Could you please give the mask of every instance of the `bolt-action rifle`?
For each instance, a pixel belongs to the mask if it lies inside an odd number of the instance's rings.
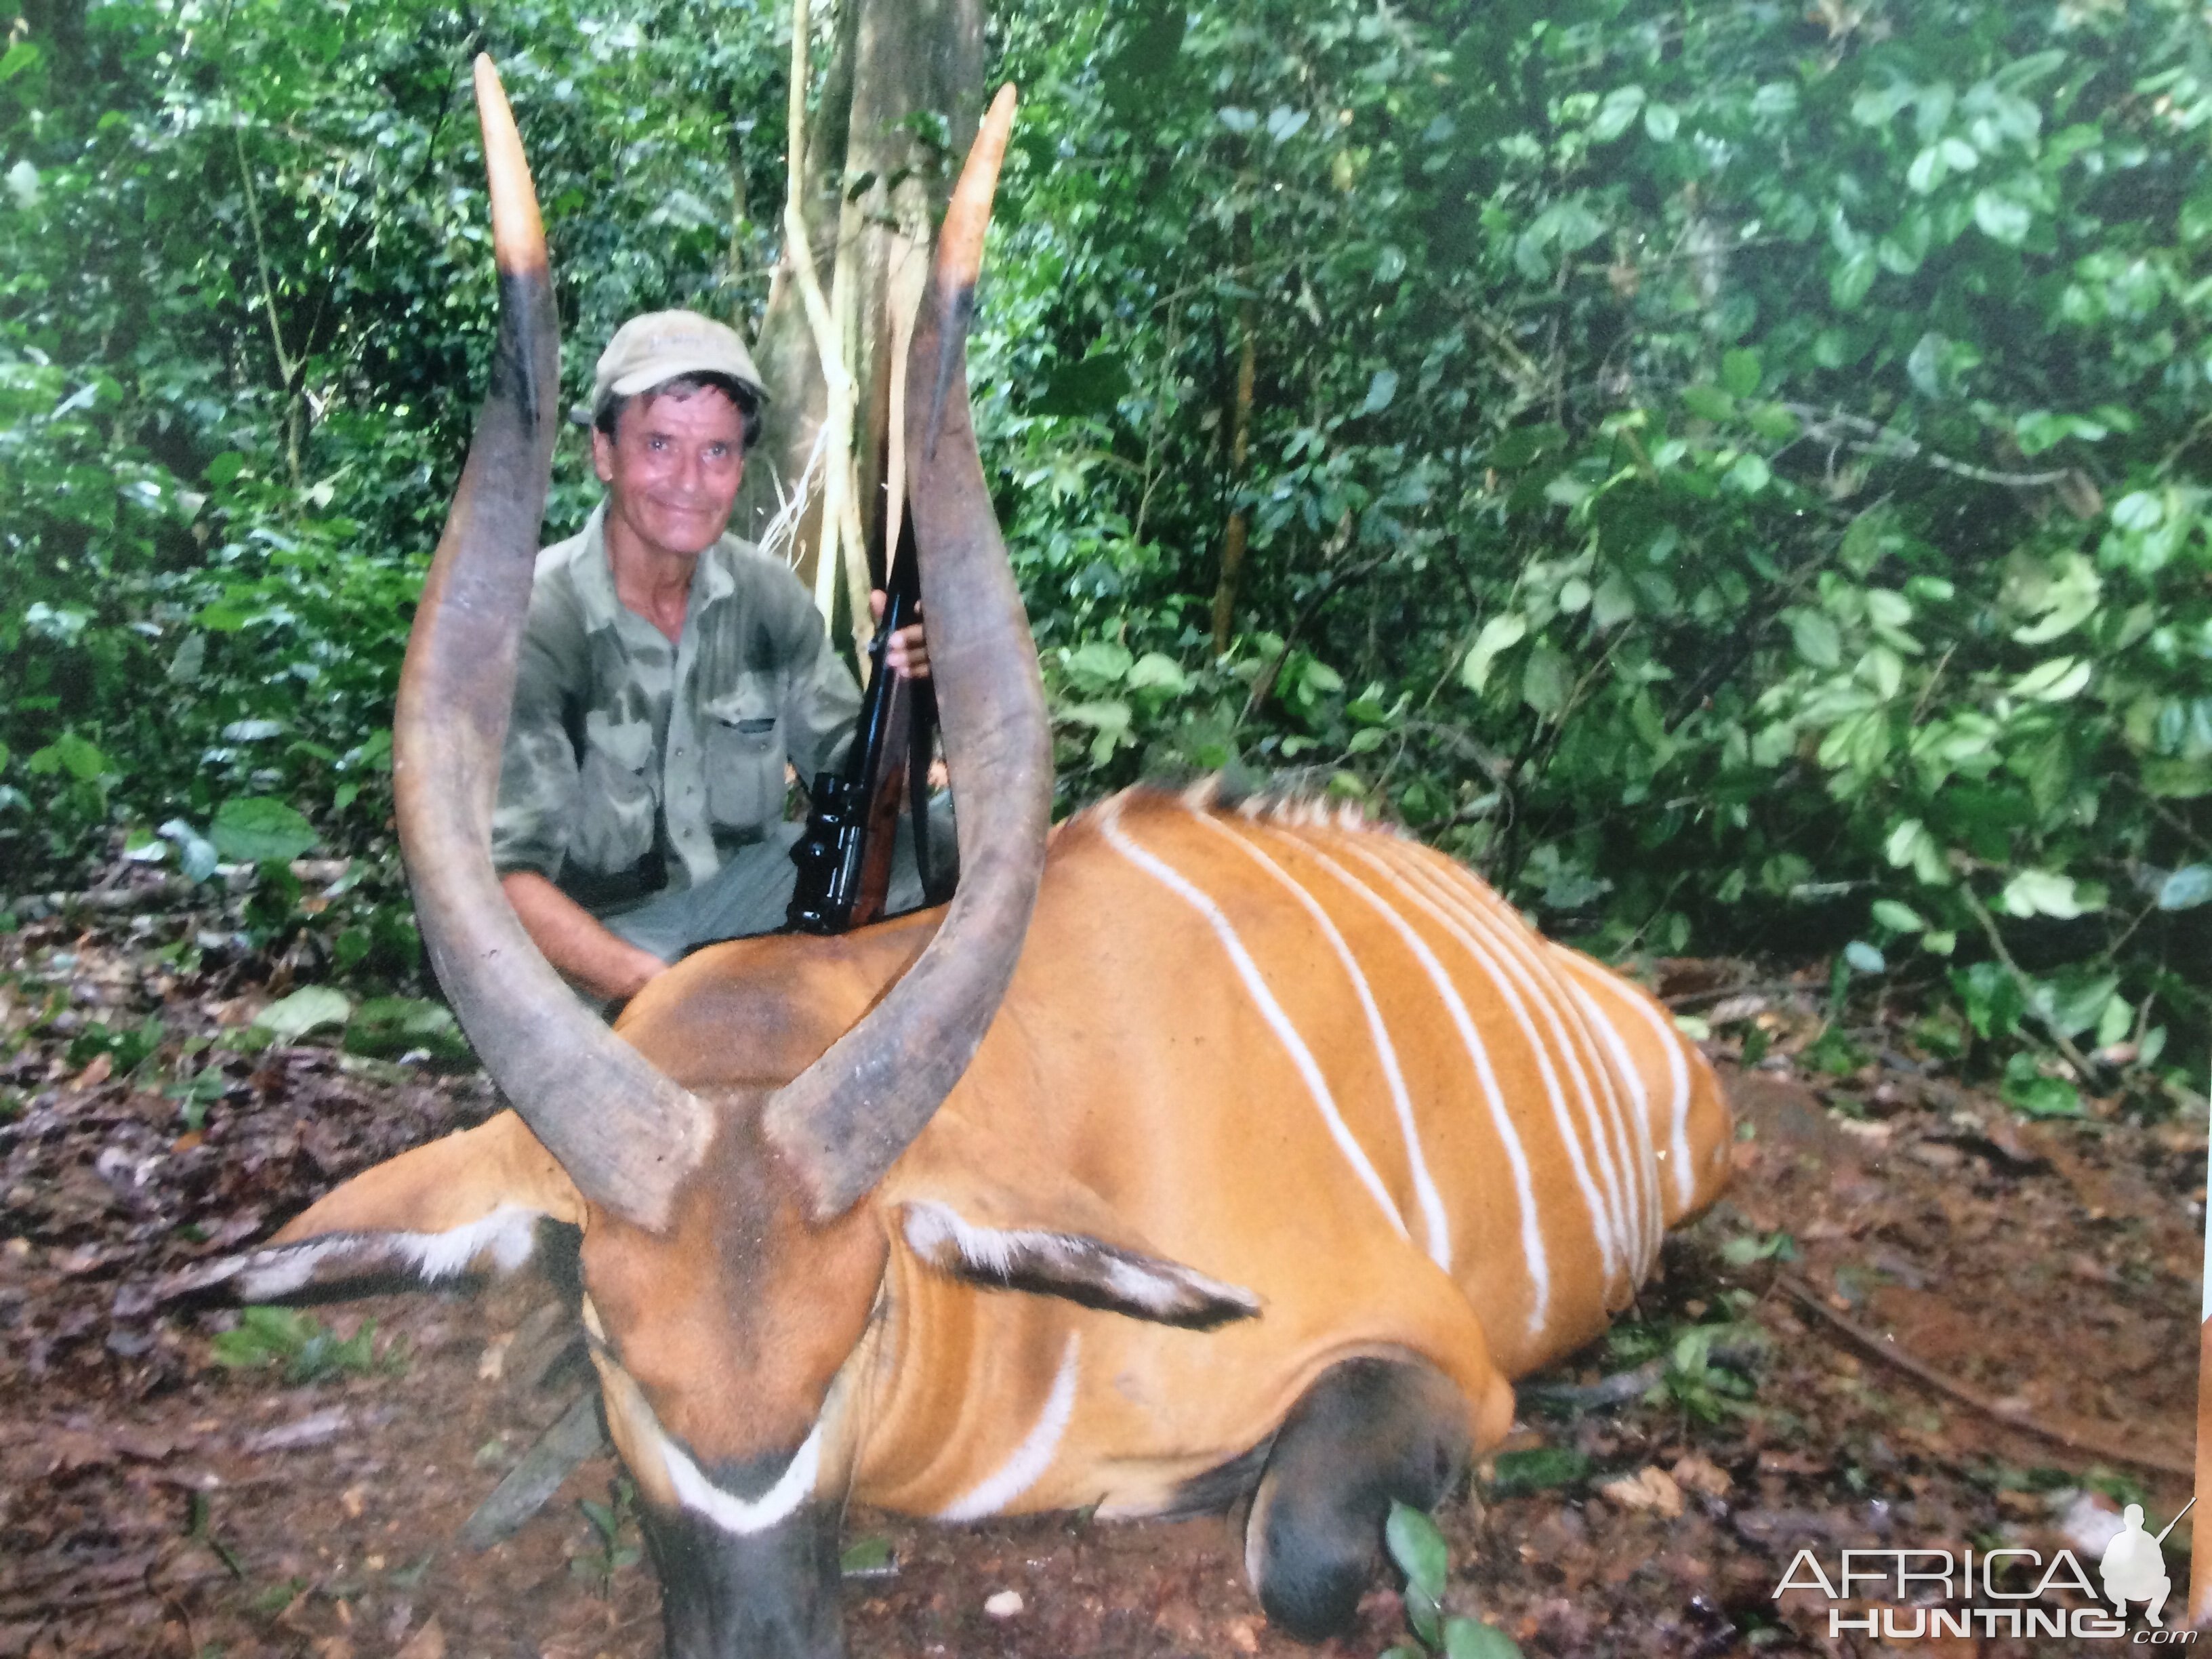
[[[812,784],[807,830],[791,854],[799,872],[787,922],[791,931],[820,934],[839,933],[878,920],[884,914],[900,807],[910,804],[915,859],[926,881],[932,866],[928,838],[928,767],[936,727],[936,706],[928,681],[908,679],[889,670],[886,651],[892,635],[915,621],[921,601],[910,528],[902,535],[886,584],[886,607],[870,648],[871,673],[854,738],[842,770],[820,772]],[[925,902],[936,902],[943,895],[930,890]]]

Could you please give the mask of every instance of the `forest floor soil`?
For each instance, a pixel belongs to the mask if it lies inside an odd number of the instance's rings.
[[[313,1308],[265,1352],[239,1338],[239,1312],[161,1300],[162,1279],[260,1237],[341,1178],[495,1107],[482,1078],[356,1058],[328,1046],[191,1047],[240,1030],[283,986],[161,945],[159,921],[34,924],[0,941],[0,1659],[139,1655],[201,1659],[653,1656],[661,1646],[657,1595],[619,1469],[606,1455],[588,1460],[512,1539],[477,1553],[455,1540],[471,1511],[590,1382],[562,1291],[546,1276]],[[2028,1121],[1881,1026],[1859,1035],[1866,1062],[1841,1076],[1805,1065],[1820,981],[1738,997],[1720,1055],[1743,1127],[1726,1199],[1667,1245],[1662,1272],[1606,1340],[1523,1387],[1515,1434],[1437,1516],[1453,1557],[1447,1607],[1498,1625],[1529,1655],[2069,1655],[2102,1646],[1990,1635],[1915,1642],[1836,1635],[1818,1590],[1775,1591],[1806,1549],[1832,1575],[1843,1549],[2072,1550],[2091,1573],[2126,1501],[2144,1503],[2155,1531],[2190,1492],[2206,1152],[2204,1125],[2139,1117],[2094,1099],[2083,1116]],[[856,1510],[846,1540],[888,1545],[888,1565],[847,1583],[845,1622],[854,1655],[1010,1659],[1316,1655],[1364,1659],[1409,1638],[1394,1573],[1379,1574],[1353,1637],[1309,1649],[1270,1627],[1243,1581],[1240,1516],[1118,1524],[1064,1515],[949,1528]],[[160,1042],[125,1074],[102,1038],[161,1018]],[[2181,1602],[2190,1521],[2165,1547]],[[1736,1036],[1756,1030],[1765,1053],[1745,1068]],[[2037,1606],[2080,1603],[2055,1587]]]

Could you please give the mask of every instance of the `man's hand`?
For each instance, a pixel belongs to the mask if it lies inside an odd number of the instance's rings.
[[[892,635],[887,645],[886,662],[893,672],[903,678],[927,678],[931,673],[924,629],[920,620]],[[888,603],[885,592],[880,589],[871,592],[870,605],[872,616],[879,623]]]
[[[501,878],[501,886],[527,933],[555,969],[589,995],[606,1002],[624,1003],[670,964],[614,934],[545,878],[533,872],[512,872]]]

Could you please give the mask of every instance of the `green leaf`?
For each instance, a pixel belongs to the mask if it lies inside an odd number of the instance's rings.
[[[1067,653],[1065,665],[1072,676],[1103,686],[1119,683],[1131,671],[1134,659],[1128,648],[1115,641],[1092,641]]]
[[[1786,613],[1796,648],[1801,658],[1815,668],[1832,670],[1841,665],[1841,637],[1834,622],[1823,612],[1800,608]]]
[[[1376,371],[1370,380],[1364,399],[1356,413],[1362,416],[1376,413],[1389,407],[1395,397],[1399,383],[1399,377],[1395,371],[1386,368]]]
[[[1717,387],[1698,384],[1685,387],[1680,395],[1685,407],[1699,418],[1719,422],[1729,419],[1736,412],[1734,397]]]
[[[2031,211],[2025,204],[1991,188],[1984,188],[1976,193],[1972,205],[1974,221],[1985,234],[2007,246],[2016,246],[2024,242],[2033,221]]]
[[[1188,680],[1183,670],[1174,659],[1161,653],[1152,652],[1137,659],[1124,678],[1124,684],[1131,690],[1158,690],[1172,695],[1180,694],[1187,689]]]
[[[1445,1620],[1443,1652],[1446,1659],[1522,1659],[1522,1649],[1504,1632],[1488,1624],[1455,1616]]]
[[[1761,356],[1755,349],[1740,348],[1725,352],[1722,364],[1721,382],[1728,392],[1739,398],[1749,398],[1758,392],[1761,377]]]
[[[1893,899],[1883,898],[1875,900],[1871,908],[1872,919],[1879,925],[1899,933],[1918,933],[1927,927],[1924,920],[1910,907]]]
[[[319,837],[311,823],[290,805],[273,798],[246,797],[226,799],[217,810],[210,829],[210,839],[222,857],[237,862],[286,861],[303,855],[313,848]]]
[[[2155,491],[2138,490],[2123,496],[2111,509],[2112,522],[2118,528],[2137,532],[2147,532],[2154,528],[2163,520],[2165,511],[2163,500]]]
[[[2084,902],[2072,877],[2044,870],[2026,870],[2016,874],[2001,893],[1999,904],[2008,915],[2023,918],[2045,915],[2063,920],[2073,919],[2100,907]]]
[[[1598,585],[1592,597],[1591,617],[1593,624],[1601,630],[1608,629],[1634,616],[1637,609],[1634,589],[1616,574],[1608,574]]]
[[[1725,478],[1730,486],[1746,495],[1755,495],[1764,489],[1771,480],[1771,469],[1764,458],[1755,453],[1747,453],[1739,457],[1729,468]]]
[[[440,1060],[456,1061],[466,1060],[471,1052],[449,1008],[429,1000],[390,996],[370,999],[359,1006],[347,1024],[343,1046],[349,1053],[392,1060],[411,1051],[422,1050]]]
[[[892,1544],[888,1535],[874,1534],[856,1539],[844,1548],[840,1559],[840,1571],[844,1577],[881,1574],[892,1566],[893,1559]]]
[[[1911,867],[1918,879],[1931,885],[1949,881],[1950,870],[1936,840],[1918,818],[1903,820],[1893,827],[1885,842],[1885,855],[1894,867]]]
[[[2199,863],[2185,866],[2172,872],[2160,884],[2156,901],[2159,908],[2168,911],[2193,908],[2212,900],[2212,865]]]
[[[1875,251],[1866,247],[1846,256],[1830,276],[1830,295],[1832,302],[1839,311],[1850,312],[1857,310],[1867,296],[1879,269]]]
[[[1522,690],[1524,702],[1539,714],[1547,719],[1558,717],[1565,708],[1572,690],[1572,672],[1566,658],[1554,647],[1540,641],[1531,649],[1523,673]]]
[[[1852,940],[1844,947],[1844,957],[1852,969],[1860,973],[1875,975],[1886,973],[1887,969],[1886,957],[1880,949],[1869,943],[1861,940]]]
[[[1121,398],[1130,394],[1132,382],[1125,356],[1113,351],[1097,351],[1073,362],[1063,362],[1054,369],[1043,393],[1030,408],[1033,414],[1063,417],[1105,417],[1112,415]]]
[[[1647,103],[1644,110],[1644,123],[1647,136],[1655,143],[1665,143],[1673,140],[1678,131],[1680,118],[1677,110],[1670,105],[1655,100]]]
[[[1920,150],[1908,167],[1906,180],[1909,188],[1916,193],[1924,195],[1932,192],[1948,174],[1948,170],[1941,145],[1931,144]]]
[[[72,732],[65,732],[54,742],[52,749],[62,768],[79,782],[94,783],[110,769],[106,758],[96,745]]]
[[[1394,1499],[1385,1527],[1385,1540],[1392,1558],[1407,1578],[1409,1587],[1435,1602],[1442,1598],[1448,1574],[1448,1552],[1442,1535],[1429,1514]]]
[[[2093,671],[2088,660],[2063,657],[2047,660],[2019,678],[2010,688],[2010,695],[2021,700],[2051,702],[2067,702],[2079,694],[2088,684]]]
[[[1646,94],[1641,86],[1631,85],[1613,89],[1603,100],[1591,124],[1589,136],[1592,143],[1606,143],[1618,138],[1633,121],[1644,105]]]
[[[263,1010],[253,1021],[253,1025],[268,1032],[279,1042],[296,1042],[299,1038],[323,1026],[343,1024],[352,1013],[352,1000],[333,987],[314,986],[302,988]]]
[[[185,820],[179,818],[166,821],[156,832],[178,848],[180,869],[189,881],[198,884],[214,874],[221,855],[214,845]]]
[[[1493,1497],[1505,1497],[1524,1492],[1566,1487],[1583,1480],[1589,1472],[1589,1459],[1574,1448],[1547,1446],[1498,1454],[1492,1461],[1492,1473],[1486,1488]]]
[[[1133,714],[1129,704],[1118,699],[1075,702],[1061,705],[1057,711],[1062,719],[1116,735],[1126,732],[1131,726]]]
[[[1468,690],[1480,693],[1484,689],[1493,661],[1498,654],[1517,643],[1528,634],[1527,617],[1516,612],[1507,612],[1491,617],[1484,625],[1462,666],[1461,678]]]
[[[2016,59],[1997,70],[1991,78],[1991,85],[1999,91],[2017,94],[2048,77],[2064,64],[2068,53],[2063,49],[2054,47]]]

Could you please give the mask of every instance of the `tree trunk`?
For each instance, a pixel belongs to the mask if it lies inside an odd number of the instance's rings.
[[[884,447],[888,428],[894,333],[890,301],[902,287],[918,302],[931,234],[983,106],[983,0],[844,0],[822,100],[806,139],[805,221],[823,289],[830,295],[857,389],[854,428],[860,515],[880,580],[884,530]],[[777,283],[755,353],[771,396],[763,441],[751,459],[732,528],[757,540],[804,473],[824,422],[827,393],[819,356],[796,283]],[[800,579],[812,583],[820,538],[818,487],[795,541]],[[944,151],[924,137],[940,120],[950,141]]]

